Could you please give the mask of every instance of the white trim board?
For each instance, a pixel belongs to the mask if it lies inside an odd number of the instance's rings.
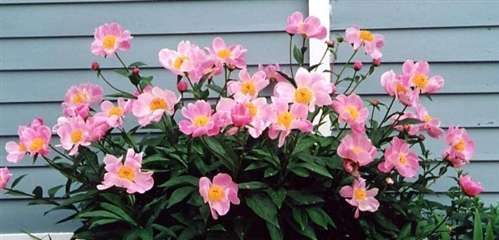
[[[330,19],[331,9],[330,0],[308,0],[309,15],[317,16],[320,20],[322,25],[324,25],[328,31],[326,39],[329,39]],[[309,60],[310,64],[315,64],[319,62],[325,50],[326,46],[322,40],[311,39],[309,45]],[[53,240],[70,240],[72,233],[34,233],[33,235],[43,239],[50,239],[46,236],[49,234]],[[16,234],[0,234],[0,240],[31,240],[33,239],[26,234],[22,233]],[[318,68],[319,71],[328,70],[330,69],[330,55],[328,52],[320,68]],[[330,123],[328,122],[322,126],[319,130],[325,135],[330,134]]]
[[[33,233],[33,235],[42,239],[47,240],[49,239],[48,236],[50,234],[51,239],[54,240],[70,240],[73,234],[72,233]],[[0,234],[0,240],[32,240],[32,238],[28,235],[24,233],[17,233],[15,234]]]

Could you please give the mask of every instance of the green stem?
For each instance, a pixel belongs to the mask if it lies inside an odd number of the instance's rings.
[[[119,89],[112,85],[104,76],[101,72],[99,72],[97,73],[98,77],[99,77],[110,87],[116,91],[117,91],[124,94],[128,95],[132,95],[131,94],[125,91]]]
[[[379,126],[381,127],[384,122],[386,121],[390,111],[391,111],[391,109],[393,106],[395,100],[395,96],[394,98],[393,96],[390,104]]]
[[[351,61],[357,53],[358,51],[359,50],[355,50],[347,61],[343,66],[338,75],[337,74],[337,78],[335,82],[335,86],[337,84],[346,68],[350,63]]]
[[[127,66],[121,58],[117,52],[115,52],[115,55],[123,67],[128,73],[130,72]]]

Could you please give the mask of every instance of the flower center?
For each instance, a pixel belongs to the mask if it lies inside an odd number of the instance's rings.
[[[353,146],[351,149],[352,152],[357,155],[364,152],[364,149],[358,146]]]
[[[399,158],[399,163],[402,165],[406,165],[408,162],[406,154],[402,153],[400,153]]]
[[[79,92],[75,94],[71,97],[71,102],[74,104],[81,104],[87,101],[87,97],[86,94],[82,93],[83,92]]]
[[[42,150],[45,144],[45,140],[44,139],[40,137],[36,137],[31,141],[30,148],[30,152],[38,152]]]
[[[75,129],[77,130],[73,130],[70,135],[71,140],[73,144],[75,144],[81,141],[82,141],[83,137],[83,131],[79,129]]]
[[[193,122],[193,124],[197,127],[202,127],[207,125],[209,121],[209,118],[207,116],[203,115],[198,115],[200,116],[196,116]]]
[[[121,166],[118,171],[118,176],[123,179],[125,179],[129,181],[134,181],[135,179],[135,172],[131,167],[125,166]]]
[[[246,102],[246,107],[248,110],[251,117],[255,117],[257,114],[258,110],[255,104],[254,104],[250,102],[248,102],[247,104]]]
[[[248,95],[254,96],[256,93],[256,88],[253,82],[254,81],[244,81],[241,85],[241,91],[243,94]]]
[[[428,114],[424,116],[423,119],[425,122],[430,122],[432,120],[432,116]]]
[[[188,57],[184,55],[180,55],[182,56],[177,56],[175,59],[173,64],[175,69],[180,69],[184,63],[188,60]]]
[[[111,116],[115,116],[119,117],[123,115],[124,112],[122,108],[118,106],[113,106],[110,110],[109,108],[108,114],[109,118]]]
[[[160,109],[166,109],[167,105],[166,101],[164,99],[156,97],[150,102],[149,106],[151,111],[154,111]]]
[[[210,186],[210,187],[208,190],[208,199],[212,202],[220,201],[224,198],[225,194],[225,193],[224,189],[220,186],[214,184]]]
[[[364,201],[367,197],[367,193],[364,189],[360,188],[356,188],[355,190],[354,188],[354,195],[353,193],[355,200],[360,201]]]
[[[345,110],[349,115],[351,120],[355,120],[357,119],[359,115],[359,111],[358,111],[357,107],[350,105],[348,105]]]
[[[296,90],[294,95],[295,101],[295,102],[308,105],[312,99],[313,95],[312,91],[308,88],[305,87],[301,87]]]
[[[422,89],[426,87],[429,81],[427,75],[423,74],[416,74],[416,75],[412,77],[412,82],[416,87],[417,88]]]
[[[102,42],[103,48],[109,50],[113,49],[115,47],[117,39],[116,36],[112,35],[107,35],[103,38]]]
[[[217,52],[217,56],[222,59],[225,59],[230,57],[231,55],[231,51],[227,48],[223,48],[225,49],[220,50]]]
[[[461,152],[463,152],[465,149],[465,145],[466,145],[464,140],[463,139],[459,139],[461,140],[457,142],[453,147],[456,151]]]
[[[18,147],[18,151],[21,152],[26,152],[27,148],[26,147],[23,143],[19,143]]]
[[[369,31],[365,30],[361,30],[360,33],[360,39],[365,42],[369,42],[374,40],[374,35]]]
[[[289,128],[291,127],[292,122],[294,118],[293,114],[289,112],[282,112],[284,113],[280,113],[278,116],[277,122],[281,125],[288,129]]]
[[[395,89],[396,93],[399,95],[405,94],[407,92],[407,88],[402,84],[401,83],[397,83]]]

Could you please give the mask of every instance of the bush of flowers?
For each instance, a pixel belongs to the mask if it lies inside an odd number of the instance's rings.
[[[28,157],[46,163],[65,177],[66,181],[49,189],[38,186],[30,193],[15,188],[24,176],[14,178],[7,168],[0,169],[0,185],[7,193],[32,198],[32,203],[54,206],[46,214],[60,210],[71,212],[58,222],[75,221],[81,223],[74,233],[74,239],[343,239],[430,239],[493,238],[498,229],[495,207],[485,208],[477,197],[483,188],[460,168],[470,162],[475,145],[463,127],[451,126],[444,130],[438,118],[430,114],[419,100],[437,92],[444,86],[444,77],[430,73],[429,62],[406,60],[400,68],[383,73],[379,80],[390,99],[386,102],[373,98],[367,99],[356,94],[357,87],[365,81],[379,81],[370,77],[381,63],[384,40],[382,35],[354,27],[348,28],[343,36],[325,40],[328,31],[317,18],[296,12],[288,17],[285,29],[290,39],[290,66],[260,65],[255,72],[247,68],[244,46],[226,42],[220,37],[213,39],[211,46],[202,47],[188,41],[181,41],[175,49],[161,49],[158,54],[159,63],[172,74],[171,81],[176,81],[178,90],[164,89],[155,85],[142,62],[126,63],[119,53],[130,50],[133,39],[131,33],[115,22],[96,28],[91,53],[120,63],[123,67],[113,71],[131,83],[135,90],[129,93],[112,85],[96,62],[90,67],[115,93],[104,96],[101,86],[89,83],[74,85],[67,91],[62,104],[62,114],[54,126],[48,127],[40,117],[18,128],[19,140],[6,143],[7,161],[16,163]],[[304,62],[309,38],[323,40],[334,66],[332,71],[319,71],[321,63],[310,65]],[[437,200],[431,186],[443,176],[450,176],[457,183],[445,193],[447,200]],[[430,154],[425,143],[428,137],[443,140],[447,145],[438,156]],[[352,55],[342,65],[336,60],[340,45],[352,46]],[[373,61],[363,62],[356,57],[364,54]]]

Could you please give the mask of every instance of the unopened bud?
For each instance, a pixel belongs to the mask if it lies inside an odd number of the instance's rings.
[[[356,71],[358,71],[362,69],[363,65],[361,61],[359,60],[355,60],[353,63],[353,69]]]
[[[344,41],[344,38],[342,37],[337,37],[337,42],[340,43]]]
[[[140,73],[140,69],[137,67],[133,67],[132,70],[132,74],[136,76],[138,76]]]
[[[373,98],[375,99],[369,99],[370,104],[374,106],[378,106],[381,102],[379,99]]]
[[[327,40],[325,41],[326,45],[330,48],[333,48],[335,44],[335,41],[333,40]]]
[[[99,71],[100,70],[100,66],[97,62],[93,62],[91,65],[91,70],[95,71]]]
[[[388,178],[385,178],[385,182],[389,185],[393,185],[394,184],[394,180],[390,177],[386,177]]]
[[[374,66],[380,66],[381,64],[381,59],[379,58],[375,59],[373,59],[373,62],[372,62]]]
[[[187,81],[181,80],[177,83],[177,90],[181,93],[187,91],[188,87],[187,83],[185,82]]]

